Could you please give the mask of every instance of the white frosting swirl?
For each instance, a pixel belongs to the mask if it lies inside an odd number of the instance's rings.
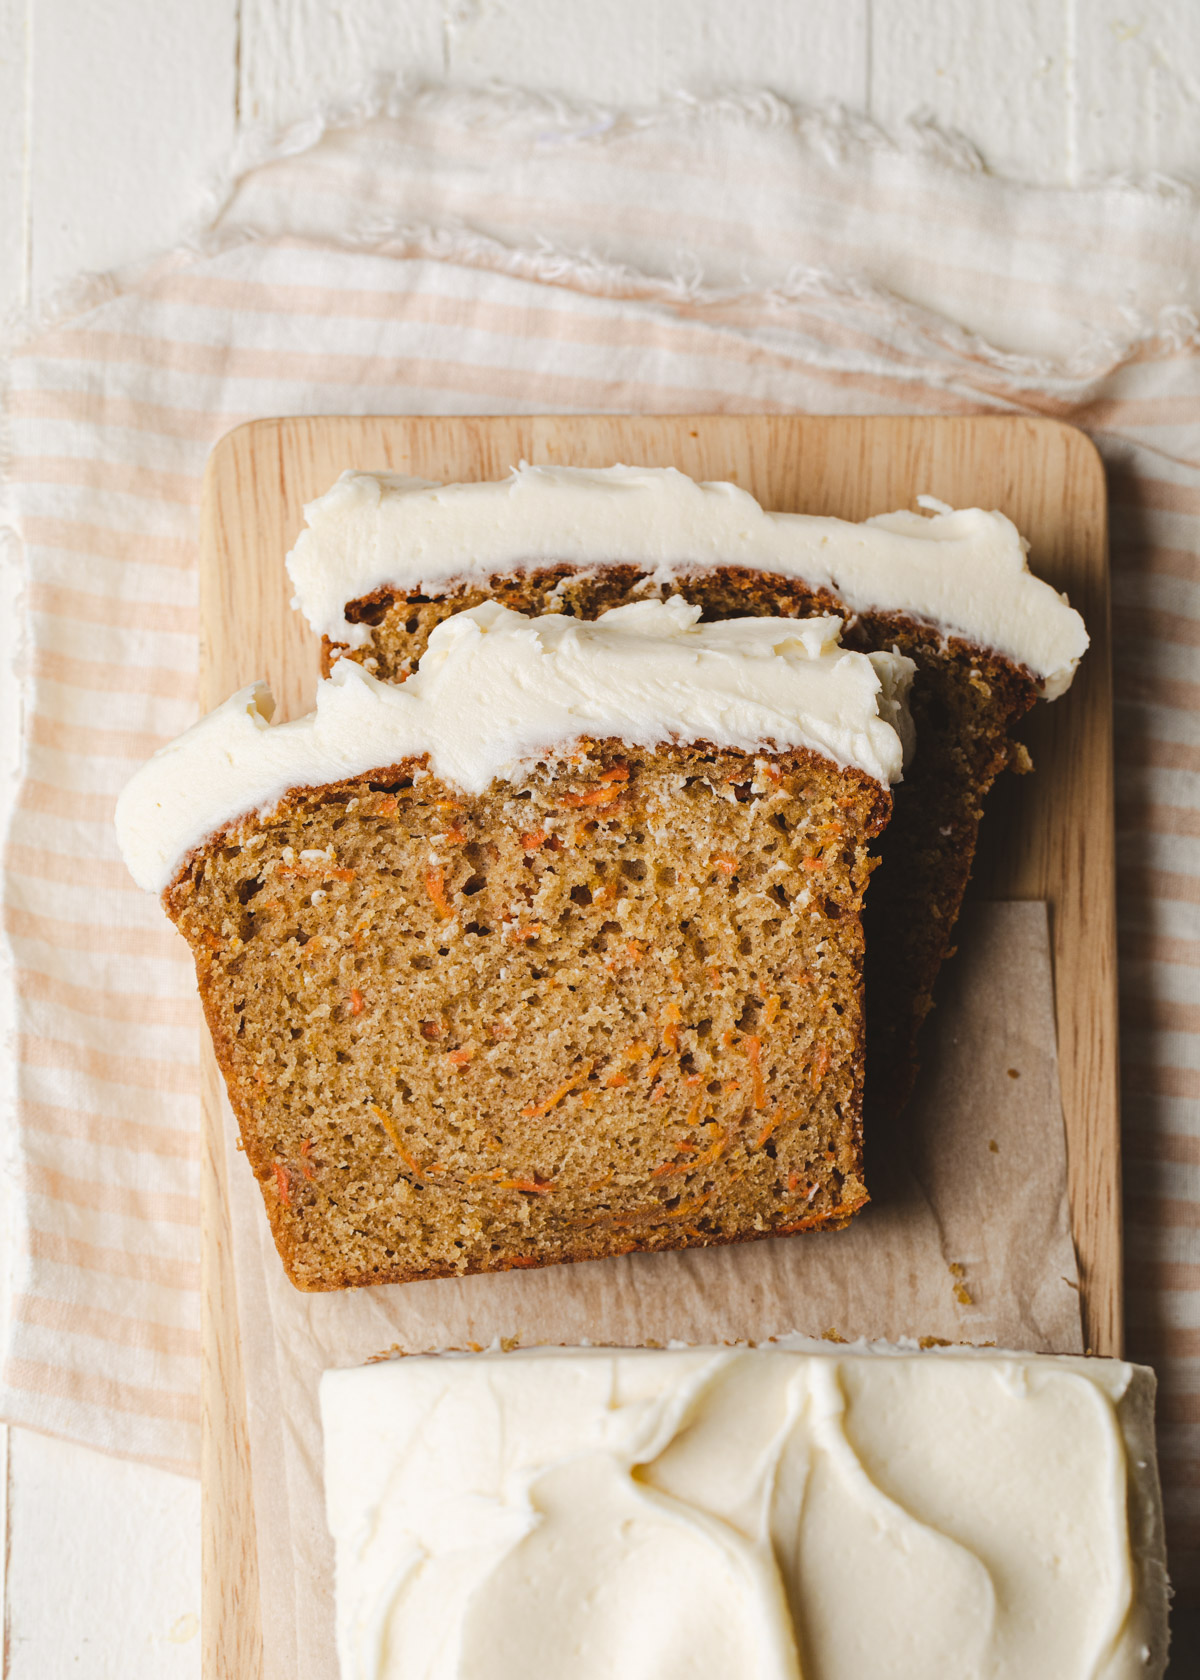
[[[704,741],[741,750],[808,748],[844,767],[856,767],[884,785],[900,779],[912,662],[896,654],[850,652],[839,645],[840,619],[748,619],[698,624],[699,609],[678,598],[627,605],[588,623],[557,614],[531,619],[489,602],[446,620],[435,629],[417,673],[403,685],[384,684],[345,659],[318,688],[316,711],[303,719],[270,727],[273,700],[261,683],[243,689],[158,753],[136,773],[117,801],[116,824],[122,852],[135,880],[148,890],[164,890],[192,849],[233,818],[272,807],[291,788],[324,785],[426,754],[435,773],[469,793],[482,792],[495,778],[509,778],[539,756],[582,737],[613,738],[647,750],[668,741]]]
[[[796,1349],[538,1350],[527,1354],[421,1357],[326,1373],[321,1382],[328,1520],[336,1545],[338,1642],[342,1680],[613,1680],[922,1680],[954,1674],[1015,1680],[1153,1680],[1164,1671],[1166,1604],[1161,1518],[1152,1436],[1153,1374],[1115,1361],[1008,1354],[817,1351],[804,1343]]]
[[[902,611],[1028,668],[1050,699],[1066,690],[1089,641],[1081,618],[1055,590],[1028,571],[1024,539],[1004,514],[977,509],[953,510],[929,497],[918,498],[934,517],[899,510],[858,524],[833,518],[765,511],[752,496],[731,483],[698,483],[676,470],[616,466],[598,469],[522,465],[503,481],[442,486],[392,473],[346,471],[333,488],[305,509],[307,524],[288,559],[296,603],[317,633],[357,648],[370,631],[345,619],[345,604],[383,587],[438,594],[459,583],[484,582],[495,572],[563,561],[584,568],[634,562],[666,586],[682,575],[727,566],[765,570],[831,589],[850,611]]]

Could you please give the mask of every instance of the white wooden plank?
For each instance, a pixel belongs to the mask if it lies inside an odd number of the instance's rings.
[[[242,122],[282,128],[326,105],[339,106],[371,91],[372,86],[395,79],[405,83],[441,79],[445,68],[445,19],[442,0],[357,0],[350,6],[331,0],[241,0],[239,112]]]
[[[209,181],[227,162],[234,140],[237,0],[107,0],[107,4],[81,6],[77,0],[34,0],[31,145],[32,289],[37,295],[84,271],[107,269],[170,246],[199,214]]]
[[[736,5],[710,0],[610,0],[586,4],[577,0],[447,0],[448,71],[454,80],[477,84],[491,79],[625,107],[649,105],[678,90],[705,92],[739,86],[765,87],[797,101],[815,103],[834,100],[863,107],[866,93],[866,0],[757,0]]]
[[[27,152],[29,29],[29,0],[0,0],[0,320],[10,310],[27,302],[27,249],[28,245]]]
[[[10,1429],[9,1515],[13,1540],[9,1558],[6,1680],[51,1680],[76,1675],[92,1680],[198,1680],[200,1669],[199,1485],[191,1480],[107,1456],[22,1429]]]
[[[870,0],[870,114],[886,129],[898,130],[907,119],[920,114],[967,137],[992,171],[1042,183],[1062,183],[1067,171],[1065,0],[913,0]]]
[[[1085,181],[1117,174],[1139,175],[1151,171],[1200,179],[1200,5],[1194,0],[1070,0],[1075,61],[1070,115],[1075,179]]]

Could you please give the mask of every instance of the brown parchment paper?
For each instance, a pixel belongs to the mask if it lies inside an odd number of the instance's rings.
[[[324,1368],[357,1364],[388,1349],[423,1351],[513,1337],[531,1344],[757,1341],[790,1331],[855,1338],[931,1337],[1038,1351],[1083,1352],[1077,1273],[1070,1229],[1047,912],[1039,902],[973,905],[960,924],[959,955],[945,971],[924,1047],[926,1064],[916,1096],[898,1123],[867,1125],[866,1175],[873,1203],[843,1232],[814,1233],[732,1247],[610,1260],[498,1275],[314,1295],[300,1294],[286,1281],[271,1240],[256,1183],[233,1148],[233,1120],[227,1112],[230,1199],[260,1568],[265,1680],[337,1680],[333,1634],[332,1547],[324,1526],[317,1383]]]

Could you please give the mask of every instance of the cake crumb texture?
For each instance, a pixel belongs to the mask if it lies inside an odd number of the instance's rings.
[[[907,1097],[917,1076],[919,1030],[931,1008],[938,971],[951,952],[952,934],[971,873],[986,794],[1009,761],[1028,769],[1028,754],[1011,733],[1038,696],[1038,683],[1026,669],[903,613],[848,615],[842,642],[856,651],[897,650],[914,661],[918,671],[908,698],[917,746],[894,793],[895,812],[878,849],[882,865],[867,907],[869,1043],[868,1099],[873,1108],[896,1111]],[[435,625],[452,614],[493,599],[523,614],[566,613],[586,619],[659,591],[656,580],[631,563],[581,570],[564,564],[496,575],[486,587],[468,586],[434,597],[381,589],[346,606],[347,620],[371,628],[365,646],[351,651],[325,639],[322,653],[326,672],[338,656],[358,659],[383,680],[402,681],[417,665]],[[834,593],[782,576],[726,566],[675,578],[666,591],[701,607],[705,622],[747,616],[799,617],[848,612]]]
[[[863,896],[872,867],[867,842],[886,822],[891,799],[873,779],[804,751],[756,756],[683,745],[638,753],[608,741],[585,743],[477,796],[462,795],[415,761],[332,787],[293,792],[274,813],[230,826],[193,858],[164,901],[194,951],[201,996],[242,1135],[288,1273],[300,1288],[315,1289],[438,1276],[748,1238],[844,1223],[867,1198],[861,1174]]]

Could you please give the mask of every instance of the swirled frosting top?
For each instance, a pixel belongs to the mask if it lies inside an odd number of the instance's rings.
[[[1056,591],[1028,570],[1025,541],[1004,514],[976,509],[955,510],[922,496],[933,517],[902,509],[857,524],[833,518],[765,511],[751,495],[729,482],[699,483],[672,468],[522,466],[503,481],[442,485],[387,472],[346,471],[331,490],[305,508],[307,524],[287,561],[297,604],[317,633],[355,648],[368,640],[369,627],[346,621],[345,605],[383,587],[435,594],[503,572],[562,561],[583,568],[633,562],[665,586],[690,573],[722,567],[742,567],[782,574],[830,590],[850,612],[893,611],[910,615],[1026,667],[1051,699],[1066,690],[1089,640],[1082,619]]]
[[[1152,1432],[1153,1375],[1116,1361],[968,1352],[926,1355],[701,1348],[669,1351],[585,1350],[410,1358],[324,1374],[322,1385],[327,1513],[336,1548],[338,1645],[343,1680],[736,1680],[911,1680],[954,1675],[1016,1680],[1154,1680],[1165,1666],[1166,1587]]]
[[[117,836],[132,875],[147,890],[164,890],[191,851],[228,821],[272,806],[291,789],[324,785],[426,755],[435,774],[473,794],[546,754],[583,737],[614,739],[647,749],[669,742],[703,741],[740,750],[806,748],[887,785],[900,779],[912,662],[896,654],[850,652],[838,643],[841,620],[748,618],[701,625],[698,608],[677,598],[624,605],[589,623],[558,615],[528,618],[491,601],[447,619],[434,630],[417,673],[401,686],[381,683],[352,661],[342,660],[318,689],[316,711],[300,720],[270,727],[273,701],[261,683],[242,690],[141,766],[116,803]]]

